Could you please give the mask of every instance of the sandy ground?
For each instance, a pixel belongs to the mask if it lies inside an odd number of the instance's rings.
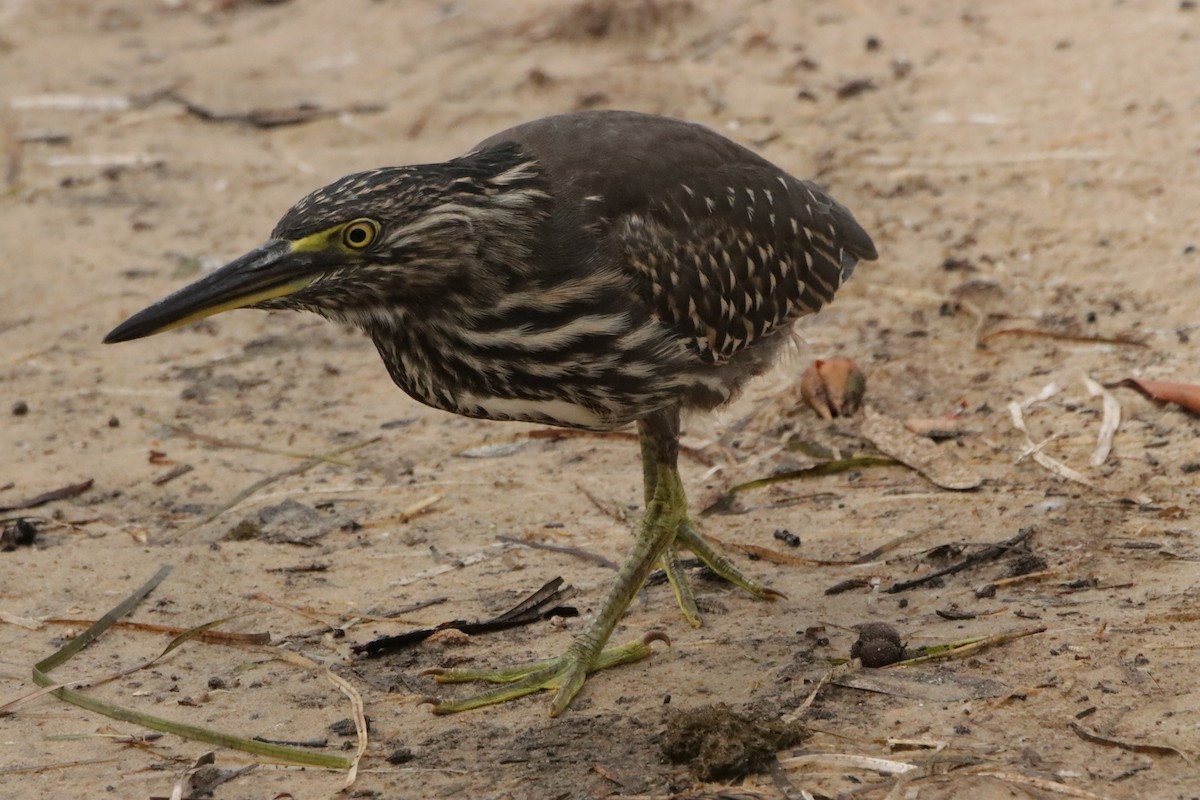
[[[167,562],[177,569],[130,619],[185,628],[235,614],[227,629],[264,633],[337,670],[361,693],[373,726],[355,797],[560,798],[702,796],[736,779],[699,784],[691,765],[664,763],[661,744],[673,713],[720,702],[763,723],[789,714],[811,735],[722,797],[1025,797],[1188,798],[1200,795],[1200,695],[1197,691],[1200,421],[1116,388],[1123,419],[1107,461],[1091,466],[1103,409],[1083,379],[1200,379],[1200,9],[1179,0],[706,2],[702,0],[379,2],[0,2],[0,139],[6,168],[0,203],[0,506],[88,480],[80,495],[4,515],[36,522],[36,543],[0,555],[0,703],[32,691],[29,668],[82,627],[49,619],[96,619]],[[618,639],[661,628],[674,640],[649,660],[595,677],[563,718],[547,719],[543,696],[461,716],[435,717],[415,699],[441,690],[418,672],[443,663],[495,664],[553,654],[566,644],[577,619],[426,646],[375,661],[353,660],[349,646],[416,627],[496,615],[555,575],[577,588],[571,601],[586,615],[612,573],[575,556],[504,543],[500,536],[623,557],[631,529],[603,508],[635,516],[640,490],[635,446],[623,438],[536,438],[535,427],[465,420],[421,407],[392,386],[367,340],[311,316],[238,312],[132,345],[100,346],[102,335],[131,312],[263,240],[280,214],[307,191],[354,169],[449,158],[499,128],[552,112],[608,105],[700,120],[831,189],[873,233],[883,259],[862,269],[829,310],[799,326],[806,345],[727,410],[687,422],[684,475],[697,508],[733,484],[811,463],[789,444],[813,440],[860,452],[856,421],[828,425],[797,405],[796,376],[813,357],[854,357],[869,376],[868,405],[895,420],[960,414],[961,435],[940,445],[985,480],[974,492],[948,492],[905,467],[864,469],[741,493],[731,512],[702,517],[703,529],[723,541],[794,556],[740,562],[788,598],[770,605],[700,580],[707,626],[688,629],[663,586],[650,587],[622,623]],[[90,691],[146,712],[247,736],[349,743],[326,727],[350,714],[349,701],[323,676],[273,658],[273,648],[191,642],[154,667]],[[182,770],[211,746],[167,736],[138,747],[114,738],[146,731],[43,697],[0,719],[0,797],[167,797]],[[911,647],[1044,625],[1046,631],[940,665],[857,673],[822,688],[809,708],[799,708],[867,620],[892,623]],[[883,590],[946,565],[944,544],[968,554],[1025,530],[1046,574],[975,593],[1013,568],[1008,556],[901,594]],[[343,784],[341,773],[262,766],[216,788],[216,798],[329,797]],[[159,652],[167,636],[118,628],[54,674],[62,680],[101,676]],[[198,117],[168,92],[221,115],[313,105],[340,113],[270,129]],[[1068,482],[1028,458],[1007,406],[1059,386],[1024,412],[1032,439],[1091,483]],[[904,781],[829,758],[863,754],[921,765]],[[432,601],[395,621],[361,621],[334,639],[327,626]],[[255,539],[233,541],[232,529],[276,512]],[[239,769],[256,759],[217,748],[216,768]],[[864,564],[847,563],[905,535],[906,541]],[[294,475],[311,457],[366,444]],[[772,536],[784,528],[802,539],[795,550]],[[854,578],[857,588],[827,596],[825,589]]]

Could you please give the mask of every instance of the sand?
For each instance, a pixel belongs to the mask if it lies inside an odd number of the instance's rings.
[[[725,797],[1027,797],[1192,798],[1200,791],[1200,694],[1196,689],[1198,418],[1120,387],[1110,390],[1122,413],[1110,454],[1092,465],[1105,404],[1084,385],[1137,377],[1200,382],[1200,122],[1200,9],[1174,0],[953,2],[623,0],[619,2],[90,2],[0,0],[0,276],[0,507],[91,480],[77,495],[0,515],[37,523],[35,543],[0,554],[0,704],[34,691],[29,669],[85,625],[115,605],[167,562],[176,569],[129,618],[183,629],[230,616],[224,630],[270,633],[278,646],[189,642],[151,668],[86,691],[144,712],[245,736],[330,742],[322,752],[354,754],[328,725],[350,715],[350,703],[324,674],[276,658],[284,647],[332,668],[360,693],[373,726],[352,796],[509,798]],[[568,547],[619,561],[628,546],[641,492],[636,447],[627,437],[554,437],[538,426],[467,420],[424,408],[393,387],[367,339],[310,315],[238,311],[137,343],[101,346],[102,335],[132,312],[264,240],[278,217],[307,191],[360,168],[441,160],[520,120],[584,107],[623,107],[699,120],[832,190],[874,235],[882,260],[863,266],[829,309],[797,326],[804,343],[726,410],[686,421],[684,477],[697,512],[735,484],[814,463],[796,446],[812,442],[868,454],[858,419],[824,422],[799,402],[798,375],[814,358],[853,358],[867,375],[867,408],[886,420],[939,419],[958,431],[934,451],[982,480],[974,491],[947,490],[905,466],[862,468],[738,493],[732,508],[698,518],[748,572],[788,596],[768,605],[711,581],[697,580],[706,626],[689,629],[664,586],[650,586],[622,621],[617,640],[661,629],[673,642],[646,661],[594,676],[565,715],[548,720],[544,696],[457,716],[434,717],[419,697],[464,695],[418,674],[434,665],[496,665],[558,653],[580,621],[557,619],[502,633],[448,638],[374,661],[353,658],[352,645],[450,620],[491,618],[557,575],[575,588],[569,603],[588,615],[612,572],[570,553],[529,548],[508,540]],[[0,718],[0,797],[168,797],[179,775],[211,746],[170,735],[133,745],[146,731],[42,696]],[[661,744],[673,714],[719,703],[760,722],[797,719],[810,735],[780,752],[776,768],[701,784],[692,765],[664,763]],[[810,693],[849,652],[861,622],[891,623],[910,647],[1041,627],[1046,630],[956,660],[899,670],[848,671]],[[61,680],[94,679],[160,653],[170,636],[118,627],[52,675]],[[213,789],[215,798],[334,796],[343,773],[260,766]],[[975,592],[1014,571],[1012,554],[898,594],[888,590],[1027,530],[1037,575]],[[1008,409],[1056,386],[1022,412],[1033,443],[1088,482],[1066,479],[1034,460]],[[830,758],[862,754],[920,766],[901,779]],[[215,769],[237,770],[261,759],[216,747]],[[394,620],[352,620],[431,602]]]

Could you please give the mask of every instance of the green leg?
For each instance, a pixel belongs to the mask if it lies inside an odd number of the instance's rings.
[[[681,524],[675,540],[675,545],[689,549],[715,573],[726,580],[741,588],[758,599],[767,600],[780,599],[786,597],[782,593],[764,586],[741,572],[733,563],[718,552],[696,531],[691,521],[685,518]],[[684,610],[685,617],[688,611]]]
[[[677,469],[678,439],[678,411],[657,412],[639,423],[644,459],[653,462],[654,489],[634,545],[611,585],[595,617],[576,637],[563,655],[552,660],[494,672],[463,670],[432,671],[439,682],[457,682],[481,680],[504,683],[503,687],[460,701],[434,704],[435,713],[451,713],[507,701],[544,689],[556,689],[549,714],[556,716],[564,710],[581,688],[588,672],[640,659],[649,655],[649,645],[644,639],[605,651],[604,646],[655,564],[671,544],[686,518],[686,500]]]
[[[663,570],[670,583],[683,616],[694,627],[701,627],[702,623],[694,595],[678,556],[679,547],[688,549],[717,575],[739,587],[758,599],[771,600],[783,598],[783,594],[764,586],[745,575],[728,559],[723,556],[701,537],[688,517],[685,504],[681,514],[682,521],[674,541],[659,558],[658,567]],[[641,440],[646,504],[648,508],[654,494],[657,480],[657,472],[651,443],[644,436]]]
[[[658,632],[610,649],[604,647],[616,626],[656,564],[666,572],[685,618],[696,628],[701,624],[696,601],[676,553],[676,544],[690,550],[720,576],[761,599],[774,599],[783,596],[747,577],[699,536],[688,518],[686,496],[677,468],[679,425],[678,409],[660,411],[638,422],[645,484],[646,511],[633,547],[611,585],[594,619],[576,637],[562,656],[499,670],[428,670],[441,683],[485,681],[502,685],[495,689],[457,702],[434,702],[435,713],[453,713],[511,700],[542,690],[556,690],[549,709],[552,717],[561,713],[579,691],[590,672],[647,658],[651,654],[650,642],[667,638]]]

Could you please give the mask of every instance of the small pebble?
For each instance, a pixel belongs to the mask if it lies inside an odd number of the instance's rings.
[[[389,764],[397,765],[407,763],[413,760],[415,756],[410,748],[406,747],[398,747],[391,752],[385,759]]]
[[[22,400],[18,400],[12,407],[12,414],[15,416],[23,416],[27,414],[29,410],[28,404]]]
[[[785,529],[776,529],[773,534],[773,538],[786,544],[791,547],[799,547],[801,543],[800,537]]]

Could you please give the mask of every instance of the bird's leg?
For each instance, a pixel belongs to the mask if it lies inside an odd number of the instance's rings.
[[[644,458],[653,464],[654,489],[633,547],[610,586],[596,616],[576,637],[562,656],[554,659],[497,671],[455,670],[430,670],[439,682],[487,681],[507,684],[494,690],[460,701],[434,704],[435,713],[450,713],[507,701],[544,689],[557,689],[551,704],[551,717],[560,714],[580,690],[588,672],[641,659],[650,654],[650,647],[646,637],[606,651],[604,646],[654,566],[670,545],[686,520],[686,499],[677,468],[679,411],[672,409],[654,413],[638,423]]]
[[[715,550],[696,530],[690,520],[685,518],[681,524],[676,537],[675,546],[687,548],[718,576],[741,588],[758,599],[771,600],[785,598],[784,594],[761,584],[746,575],[728,559]]]
[[[718,552],[701,537],[688,517],[684,499],[684,507],[680,509],[681,522],[675,540],[660,557],[658,564],[668,578],[683,616],[694,627],[700,627],[702,623],[694,595],[678,557],[679,547],[688,549],[716,574],[757,598],[767,600],[782,598],[782,594],[763,585],[743,574],[733,563]],[[646,502],[648,508],[655,491],[658,472],[652,442],[645,435],[641,439]]]
[[[701,622],[698,607],[673,543],[670,543],[658,559],[657,565],[666,575],[674,592],[678,604],[686,620],[694,627],[701,627]],[[661,457],[654,439],[643,432],[639,439],[643,466],[644,486],[644,503],[648,513],[658,488]],[[675,448],[667,455],[677,478],[678,449],[677,445],[678,427],[678,411],[675,410],[671,421],[676,433]],[[686,524],[686,499],[681,489],[682,506],[679,510],[682,525]]]

